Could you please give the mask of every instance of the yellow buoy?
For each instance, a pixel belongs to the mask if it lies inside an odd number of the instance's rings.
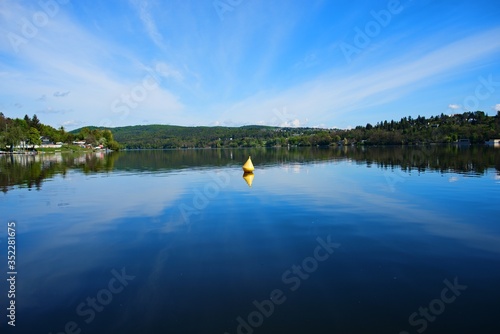
[[[253,172],[254,170],[254,168],[250,155],[248,159],[246,162],[242,167],[244,172],[246,173]]]
[[[254,179],[254,173],[252,172],[244,172],[243,177],[246,182],[250,188],[251,186],[252,188],[252,183]]]

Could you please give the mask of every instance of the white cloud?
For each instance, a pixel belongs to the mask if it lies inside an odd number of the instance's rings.
[[[70,91],[66,91],[64,92],[56,91],[58,92],[54,92],[53,96],[56,97],[65,97],[69,95],[70,93]]]
[[[56,109],[52,107],[48,107],[46,108],[37,110],[36,113],[47,114],[65,114],[74,110],[70,109]]]
[[[308,54],[304,56],[304,58],[295,64],[293,66],[294,69],[299,70],[307,69],[307,68],[315,66],[319,63],[318,57],[316,53],[308,53]]]
[[[145,0],[132,0],[131,3],[135,6],[138,11],[138,14],[145,28],[147,33],[152,40],[158,47],[163,48],[163,37],[159,31],[155,22],[149,10],[149,2]]]
[[[66,120],[68,121],[64,121],[59,125],[66,127],[75,127],[75,128],[82,124],[81,122],[73,120]]]
[[[496,104],[494,108],[496,112],[497,111],[500,111],[500,104]]]
[[[280,124],[281,127],[300,127],[301,125],[301,123],[299,119],[293,119],[295,120],[287,121],[286,121]]]
[[[461,109],[461,106],[457,104],[450,104],[449,103],[448,108],[456,110],[459,109]]]
[[[158,62],[155,67],[156,72],[161,76],[165,78],[173,78],[177,80],[182,80],[183,76],[181,72],[169,65],[163,62]]]

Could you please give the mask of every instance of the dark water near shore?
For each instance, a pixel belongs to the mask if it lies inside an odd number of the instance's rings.
[[[422,148],[380,147],[369,148],[133,151],[109,154],[16,156],[0,156],[1,266],[0,301],[2,333],[395,333],[500,333],[500,149],[481,147],[433,147]],[[8,326],[7,223],[16,222],[16,327]],[[250,154],[256,168],[253,179],[244,180],[241,166]]]

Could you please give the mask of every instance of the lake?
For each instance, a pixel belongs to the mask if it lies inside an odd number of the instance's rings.
[[[76,155],[0,156],[0,193],[2,274],[0,300],[2,333],[309,333],[500,333],[500,149],[481,147],[433,146],[429,147],[316,148],[138,151]],[[13,222],[15,233],[15,296],[7,297],[12,284],[7,264],[8,224]],[[256,169],[254,175],[244,176],[240,167],[250,154]],[[15,300],[15,328],[7,324],[10,303]]]

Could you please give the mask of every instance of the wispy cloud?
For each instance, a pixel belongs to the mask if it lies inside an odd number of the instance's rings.
[[[183,79],[183,76],[181,72],[169,65],[163,62],[158,62],[155,67],[155,70],[157,74],[165,78],[172,78],[179,81]]]
[[[66,127],[77,127],[83,124],[82,123],[82,122],[74,120],[66,120],[68,121],[64,121],[59,125]]]
[[[46,107],[48,108],[41,109],[36,111],[36,113],[45,114],[64,114],[74,111],[71,109],[55,109],[51,107]]]
[[[54,92],[53,96],[56,97],[65,97],[69,95],[70,93],[70,91],[66,91],[64,92],[56,91],[58,92]]]
[[[155,44],[160,48],[164,48],[164,44],[163,37],[158,30],[156,23],[151,14],[150,9],[150,2],[146,0],[131,0],[131,4],[137,9],[140,20],[141,20],[148,35]]]

